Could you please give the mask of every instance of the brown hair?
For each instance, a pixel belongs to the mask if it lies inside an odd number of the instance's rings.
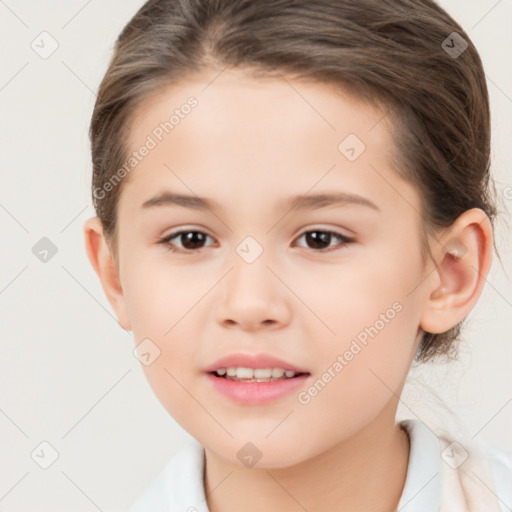
[[[142,102],[168,85],[206,69],[239,68],[260,76],[288,76],[334,84],[375,105],[384,106],[388,112],[396,148],[395,169],[400,176],[416,186],[422,196],[422,255],[432,255],[426,236],[449,226],[465,211],[474,207],[482,208],[493,224],[497,211],[490,193],[490,118],[488,94],[482,62],[471,40],[461,27],[432,0],[199,0],[148,0],[124,28],[116,41],[114,53],[100,86],[90,125],[90,134],[93,167],[92,194],[93,203],[116,261],[116,210],[123,182],[105,192],[105,186],[127,159],[128,151],[125,143],[133,114]],[[415,359],[420,362],[456,354],[455,343],[463,326],[461,322],[445,333],[425,333]],[[460,55],[448,53],[450,48],[462,49],[468,45]]]

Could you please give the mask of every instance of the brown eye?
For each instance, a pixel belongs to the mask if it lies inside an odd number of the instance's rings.
[[[168,249],[174,252],[183,252],[187,253],[192,252],[198,252],[198,250],[204,247],[204,241],[210,236],[203,232],[195,230],[183,230],[173,233],[172,233],[160,240],[158,243],[166,245]],[[176,248],[174,243],[170,242],[175,239],[181,242],[181,247]]]
[[[336,245],[340,246],[344,246],[354,242],[354,239],[345,236],[340,233],[328,230],[319,230],[312,230],[304,232],[299,238],[305,237],[306,242],[310,248],[314,249],[318,252],[324,251],[329,252],[332,250],[326,251],[329,246],[334,237],[342,242]]]

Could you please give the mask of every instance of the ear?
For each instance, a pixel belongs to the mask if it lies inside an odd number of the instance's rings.
[[[443,235],[438,248],[434,255],[436,259],[436,268],[428,280],[430,287],[421,319],[420,326],[424,331],[432,333],[441,333],[447,331],[465,318],[474,307],[483,289],[492,261],[493,233],[489,217],[480,208],[474,208],[464,212]]]
[[[84,233],[86,250],[89,260],[100,280],[103,289],[109,302],[114,310],[120,325],[124,330],[131,331],[131,326],[128,318],[125,300],[119,277],[119,270],[116,265],[113,258],[104,235],[103,228],[99,217],[88,218],[84,225]]]

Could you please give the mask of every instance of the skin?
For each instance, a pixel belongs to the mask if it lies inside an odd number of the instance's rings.
[[[391,128],[383,111],[325,84],[276,78],[258,79],[228,69],[212,80],[217,73],[205,73],[168,87],[140,105],[127,142],[131,152],[140,147],[155,127],[192,95],[200,104],[132,170],[123,186],[118,209],[117,260],[96,216],[86,221],[84,229],[87,254],[123,329],[132,331],[136,344],[149,337],[162,353],[150,366],[141,366],[158,399],[177,422],[206,448],[205,491],[210,512],[243,511],[250,502],[252,511],[285,510],[394,511],[403,492],[410,448],[406,434],[395,425],[396,405],[423,331],[444,332],[463,319],[478,301],[491,263],[492,227],[484,211],[472,208],[430,242],[435,260],[423,267],[420,250],[420,194],[393,171]],[[220,357],[234,352],[269,353],[306,369],[311,373],[301,390],[306,390],[346,351],[359,333],[379,319],[397,300],[403,308],[307,405],[298,402],[297,391],[267,405],[238,405],[212,389],[202,370]],[[377,205],[379,211],[354,203],[308,211],[291,210],[282,203],[290,196],[322,192],[343,191],[363,196]],[[221,205],[217,211],[200,211],[169,205],[143,209],[141,204],[165,190],[211,198]],[[175,254],[157,241],[181,227],[209,235],[194,246],[180,236],[172,241],[178,250],[187,247],[197,253]],[[355,133],[367,147],[352,163],[337,148],[348,133]],[[255,238],[264,252],[250,265],[235,250],[248,234]],[[348,245],[333,236],[317,247],[303,233],[330,229],[356,240]],[[250,440],[263,455],[252,469],[243,465],[236,454]],[[442,246],[455,236],[465,251],[461,258],[446,255]]]

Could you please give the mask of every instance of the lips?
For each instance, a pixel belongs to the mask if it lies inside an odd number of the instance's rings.
[[[278,358],[271,355],[262,353],[258,354],[250,354],[236,353],[224,357],[207,366],[204,371],[207,373],[212,373],[221,368],[237,368],[241,367],[248,368],[282,368],[285,370],[292,371],[298,374],[309,374],[309,372],[304,368]]]

